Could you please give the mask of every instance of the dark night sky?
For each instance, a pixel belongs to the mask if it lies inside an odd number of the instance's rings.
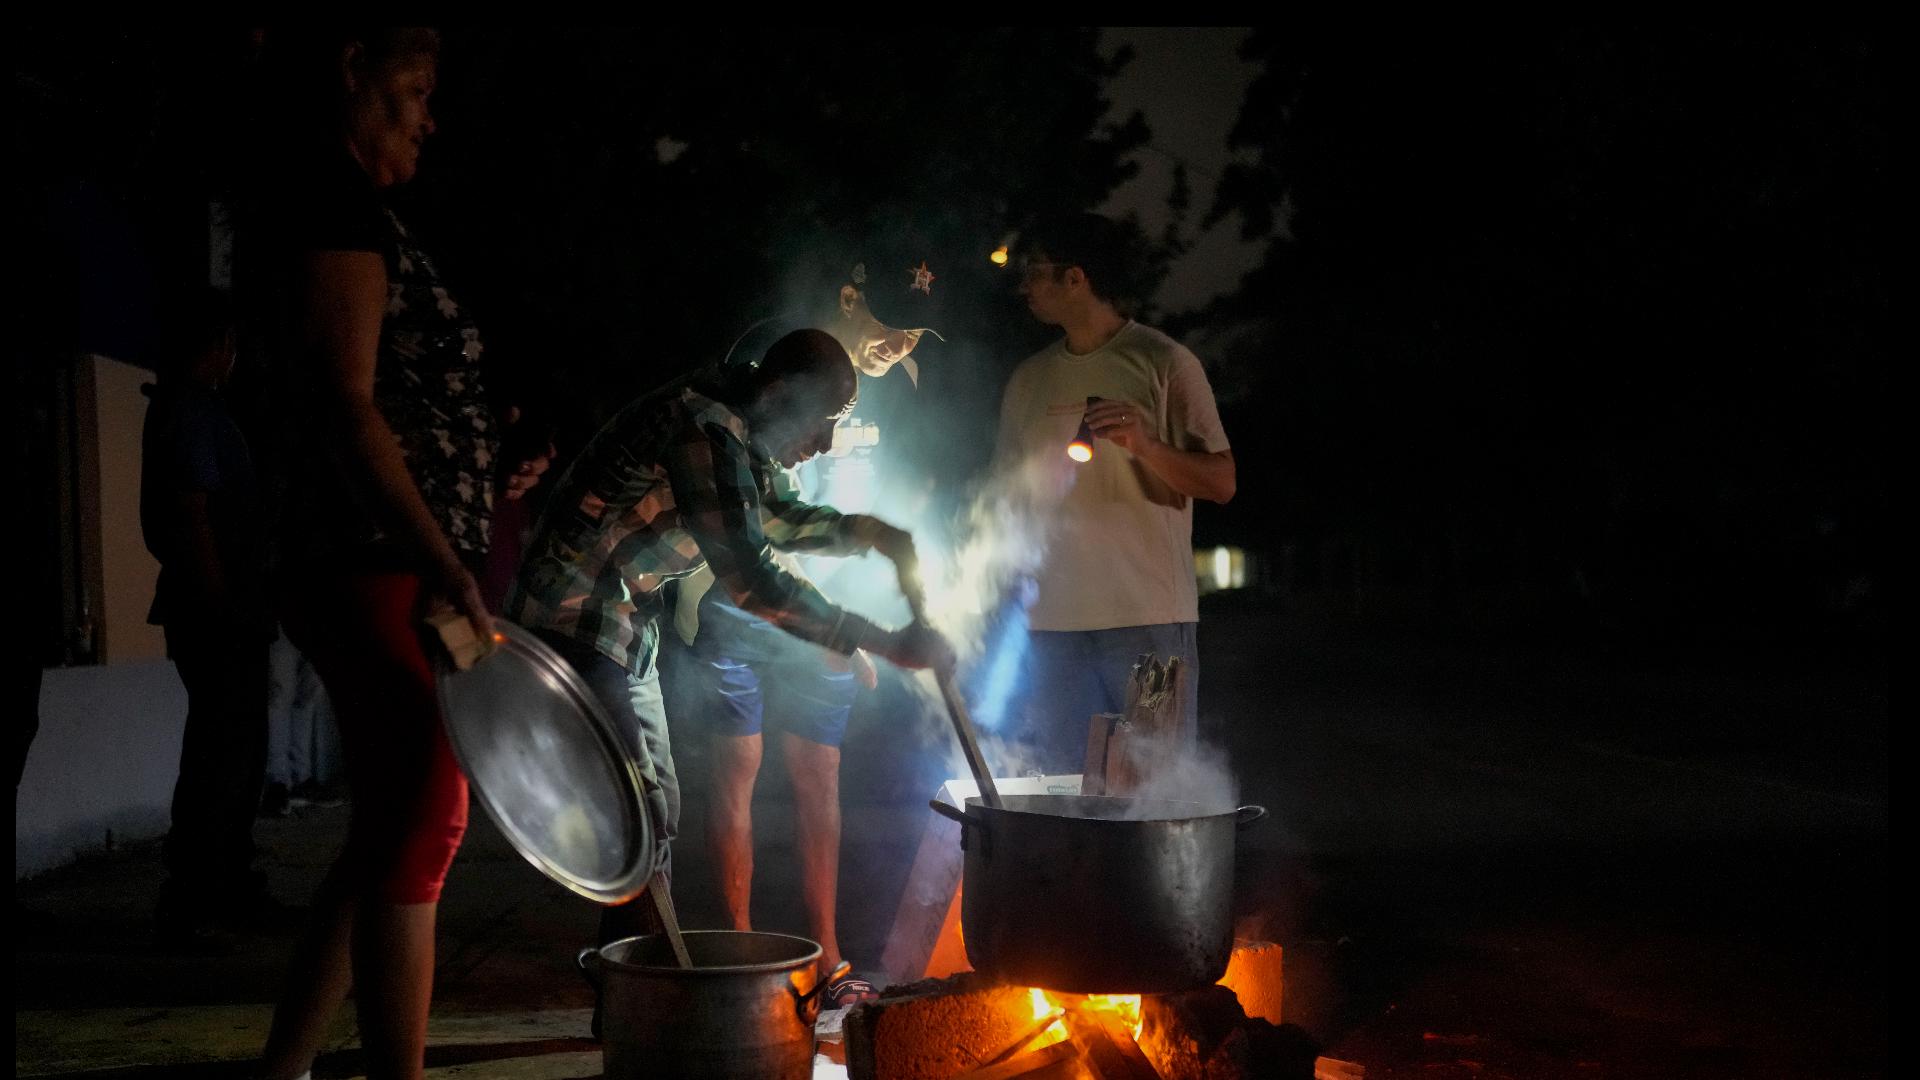
[[[1175,163],[1188,168],[1187,251],[1167,265],[1155,316],[1192,342],[1208,367],[1242,458],[1241,497],[1200,519],[1200,533],[1295,552],[1300,590],[1373,589],[1443,621],[1499,610],[1502,590],[1534,597],[1508,617],[1594,627],[1877,625],[1885,516],[1887,135],[1885,66],[1871,39],[1813,31],[1482,31],[1408,27],[1348,36],[1245,28],[951,31],[938,52],[918,33],[744,30],[724,53],[682,53],[638,32],[469,29],[449,33],[441,132],[405,206],[524,385],[543,385],[575,420],[697,360],[764,311],[793,252],[920,214],[963,263],[1039,211],[1100,208],[1164,226]],[[139,358],[164,286],[196,276],[207,194],[275,121],[250,120],[244,34],[44,32],[14,68],[24,107],[10,179],[35,275],[21,301],[23,349],[50,359],[77,347]],[[975,429],[990,425],[994,380],[1045,336],[980,267],[964,345]],[[935,457],[967,467],[978,458],[978,434]],[[664,136],[690,146],[670,164],[655,151]]]

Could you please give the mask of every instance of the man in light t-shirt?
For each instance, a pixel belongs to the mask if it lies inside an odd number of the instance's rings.
[[[1197,596],[1191,539],[1193,499],[1227,502],[1235,491],[1235,465],[1206,376],[1194,354],[1165,334],[1127,318],[1132,289],[1126,232],[1119,224],[1089,213],[1030,229],[1023,246],[1021,290],[1037,320],[1062,328],[1065,338],[1022,362],[1004,391],[996,463],[1041,489],[1056,518],[1030,613],[1028,736],[1047,772],[1079,771],[1091,714],[1123,710],[1128,672],[1142,653],[1182,657],[1188,680],[1184,701],[1190,731],[1195,726],[1198,679],[1196,636]],[[1065,453],[1084,418],[1095,438],[1091,460],[1076,462]]]

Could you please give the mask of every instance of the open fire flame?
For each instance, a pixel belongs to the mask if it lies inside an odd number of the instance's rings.
[[[1031,1045],[1030,1049],[1038,1049],[1070,1038],[1064,1016],[1067,1012],[1077,1010],[1098,1014],[1112,1014],[1126,1025],[1132,1037],[1138,1042],[1142,1032],[1141,995],[1103,995],[1052,994],[1039,988],[1029,988],[1029,994],[1034,1023],[1039,1023],[1051,1015],[1055,1019]]]

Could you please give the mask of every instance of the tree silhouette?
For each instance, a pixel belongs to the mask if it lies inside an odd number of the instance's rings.
[[[1110,122],[1103,87],[1128,57],[1102,58],[1091,30],[872,31],[745,28],[728,33],[725,49],[689,48],[641,31],[449,34],[441,140],[416,200],[448,225],[442,238],[518,353],[572,398],[616,401],[685,367],[714,359],[747,323],[780,310],[796,273],[867,240],[913,236],[925,243],[962,306],[951,321],[977,361],[1006,366],[1031,350],[1037,329],[1012,297],[1010,275],[986,261],[1003,237],[1037,214],[1096,206],[1134,171],[1127,157],[1147,136],[1139,115]]]

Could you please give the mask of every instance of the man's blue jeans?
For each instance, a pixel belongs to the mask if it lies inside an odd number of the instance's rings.
[[[1049,773],[1079,773],[1084,765],[1090,718],[1097,713],[1119,713],[1125,709],[1128,676],[1141,654],[1152,654],[1163,660],[1179,656],[1185,670],[1184,706],[1189,730],[1196,730],[1199,676],[1196,623],[1171,623],[1086,631],[1036,631],[1030,632],[1025,735],[1034,758],[1026,766]]]
[[[570,664],[613,719],[627,755],[639,771],[659,853],[657,869],[671,882],[671,849],[678,830],[681,800],[656,658],[647,660],[645,677],[638,677],[590,645],[551,631],[537,629],[533,632]],[[652,901],[643,896],[635,900],[603,908],[600,931],[601,945],[637,934],[661,932]]]
[[[267,779],[291,789],[303,783],[325,784],[339,779],[341,754],[338,733],[324,686],[312,666],[283,633],[270,647],[270,684]]]

